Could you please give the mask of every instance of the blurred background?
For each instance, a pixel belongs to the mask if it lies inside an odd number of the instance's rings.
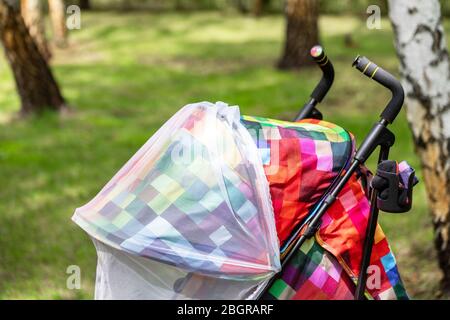
[[[16,57],[0,54],[0,299],[88,299],[93,297],[96,260],[95,250],[87,235],[70,220],[75,209],[89,201],[113,175],[158,128],[185,104],[207,100],[239,105],[243,114],[290,120],[304,103],[321,76],[320,70],[307,62],[297,65],[288,59],[285,52],[286,16],[285,2],[274,0],[149,0],[145,1],[117,0],[93,0],[89,1],[40,1],[22,6],[22,16],[36,42],[40,56],[35,62],[39,67],[28,65],[33,59],[16,52]],[[350,67],[354,57],[361,53],[398,76],[399,64],[394,45],[394,37],[387,13],[387,1],[365,0],[317,0],[318,38],[336,68],[335,84],[320,107],[325,120],[339,124],[362,139],[390,97],[388,92]],[[414,209],[407,215],[381,214],[381,224],[397,257],[399,268],[408,291],[413,298],[445,298],[439,288],[441,273],[434,248],[432,219],[429,213],[424,183],[416,187]],[[421,173],[419,157],[415,156],[413,142],[406,118],[403,111],[392,128],[398,139],[392,151],[392,159],[406,160]],[[47,109],[33,110],[32,98],[20,100],[25,93],[17,89],[11,60],[16,63],[15,70],[24,77],[42,74],[35,86],[41,88],[46,84],[52,92]],[[78,265],[81,269],[81,290],[69,290],[66,286],[68,265]],[[366,8],[375,3],[381,10],[380,29],[368,29]],[[10,38],[5,32],[2,36],[5,52],[24,45],[18,37]],[[450,35],[450,1],[441,1],[444,29]],[[7,13],[0,8],[0,28],[14,27],[13,22],[8,23]],[[72,3],[80,7],[78,26],[76,8],[69,13],[64,9]],[[73,29],[60,22],[71,17]],[[376,159],[371,159],[369,165],[373,170]],[[14,7],[14,1],[1,1]]]

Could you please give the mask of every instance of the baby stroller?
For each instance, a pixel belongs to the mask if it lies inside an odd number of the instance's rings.
[[[408,299],[393,254],[377,220],[379,210],[390,212],[406,212],[412,207],[412,188],[417,181],[413,170],[405,163],[388,160],[389,150],[396,138],[387,126],[393,122],[402,107],[404,96],[402,87],[393,76],[364,57],[357,57],[353,64],[361,72],[390,90],[392,98],[358,149],[351,134],[337,125],[324,121],[317,107],[331,87],[334,77],[333,66],[321,47],[317,46],[310,51],[312,56],[323,71],[323,76],[308,101],[293,122],[240,115],[238,107],[204,102],[185,106],[158,130],[122,168],[92,201],[75,211],[73,220],[92,237],[98,256],[95,298],[100,299]],[[364,162],[380,146],[379,164],[374,177],[364,166]]]

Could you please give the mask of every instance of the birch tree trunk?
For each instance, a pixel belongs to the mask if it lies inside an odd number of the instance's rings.
[[[277,66],[281,69],[297,69],[306,65],[313,64],[313,60],[309,57],[309,51],[313,46],[318,44],[319,37],[318,24],[318,0],[287,0],[286,4],[285,13],[287,22],[286,29],[286,36],[283,54]]]
[[[54,39],[56,45],[62,48],[67,45],[67,31],[65,17],[65,6],[63,0],[48,0],[49,7],[49,11],[51,19]]]
[[[19,10],[19,6],[11,6],[12,0],[0,0],[0,40],[3,45],[7,59],[13,71],[17,89],[21,100],[21,110],[22,114],[38,113],[46,109],[55,110],[60,110],[65,108],[65,103],[58,86],[46,61],[42,56],[36,44],[30,35]]]
[[[39,50],[44,58],[44,59],[49,60],[51,56],[49,48],[47,42],[45,34],[45,25],[44,20],[42,14],[42,4],[41,0],[21,0],[21,13],[24,19],[25,23],[28,28],[30,34],[33,38],[38,47]]]
[[[417,152],[420,157],[423,169],[424,178],[432,214],[435,233],[435,245],[438,253],[439,265],[443,272],[442,289],[446,294],[450,293],[450,141],[450,71],[449,58],[444,30],[441,21],[440,5],[438,0],[389,0],[389,14],[395,34],[396,48],[401,64],[402,83],[405,88],[407,117],[412,131]]]

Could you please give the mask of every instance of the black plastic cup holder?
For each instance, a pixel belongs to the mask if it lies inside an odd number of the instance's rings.
[[[412,168],[407,172],[402,173],[398,171],[398,165],[397,161],[385,160],[379,163],[376,174],[373,179],[371,184],[372,188],[378,190],[377,205],[380,210],[391,213],[403,213],[408,211],[412,208],[413,188],[417,181],[415,178],[415,172]]]

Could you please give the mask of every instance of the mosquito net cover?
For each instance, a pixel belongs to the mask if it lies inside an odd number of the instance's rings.
[[[279,246],[268,184],[257,148],[250,134],[241,123],[238,107],[229,107],[225,104],[204,102],[185,106],[158,130],[106,185],[95,198],[75,212],[73,220],[92,237],[97,250],[98,258],[96,286],[96,298],[105,299],[248,299],[258,293],[268,279],[280,270]]]

